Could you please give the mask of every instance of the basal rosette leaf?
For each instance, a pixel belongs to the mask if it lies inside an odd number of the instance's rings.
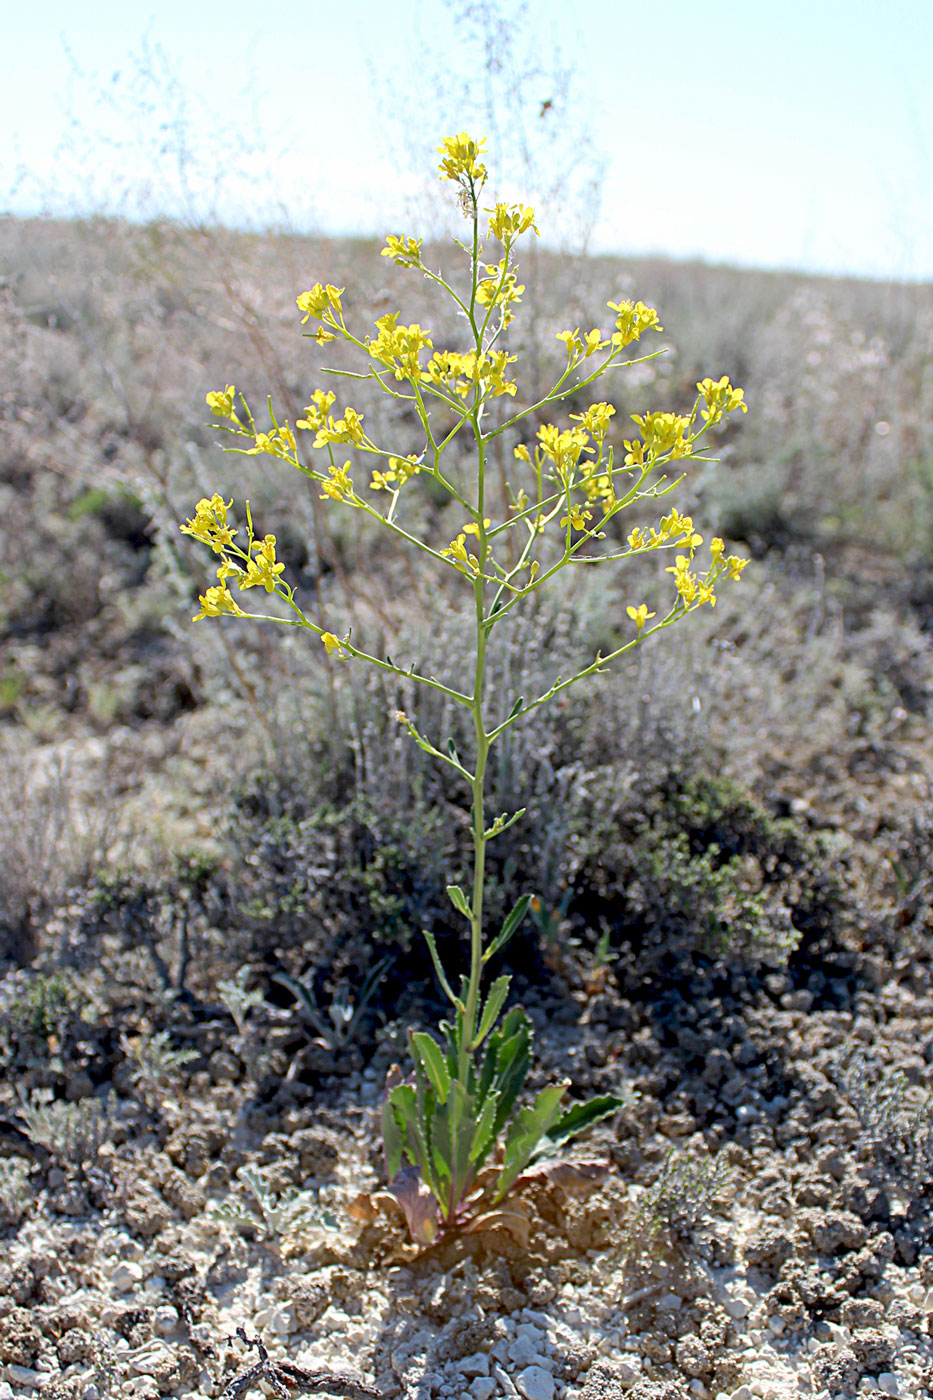
[[[493,1195],[493,1204],[501,1201],[533,1156],[536,1148],[559,1117],[561,1101],[569,1086],[569,1080],[559,1084],[548,1086],[540,1091],[531,1105],[521,1110],[510,1125],[505,1140],[503,1169],[497,1181]]]

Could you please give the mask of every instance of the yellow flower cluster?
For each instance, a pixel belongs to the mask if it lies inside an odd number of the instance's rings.
[[[583,336],[578,329],[557,333],[556,338],[565,343],[568,357],[568,364],[572,366],[582,361],[606,346],[610,343],[602,338],[602,333],[595,328]]]
[[[294,435],[287,423],[266,432],[255,433],[254,447],[248,449],[244,449],[245,455],[271,455],[290,462],[294,462],[297,450]]]
[[[351,464],[349,460],[341,468],[332,463],[329,469],[330,476],[321,482],[321,499],[329,498],[347,504],[359,504],[349,472]]]
[[[678,544],[686,546],[692,551],[702,543],[702,537],[694,531],[693,517],[682,515],[675,507],[668,515],[662,518],[657,529],[653,527],[647,531],[639,527],[630,532],[627,541],[631,550],[640,552],[657,548],[665,545]]]
[[[657,311],[641,302],[623,301],[619,303],[609,301],[607,305],[609,309],[617,312],[616,330],[611,338],[614,348],[623,348],[639,339],[643,332],[652,328],[659,332],[664,328],[660,325]]]
[[[437,148],[443,159],[439,167],[441,178],[451,180],[457,183],[479,185],[485,182],[488,170],[477,160],[485,147],[485,139],[476,141],[464,131],[453,137],[444,138],[441,145]]]
[[[517,357],[508,355],[505,351],[491,351],[478,354],[472,350],[464,354],[451,351],[438,352],[433,355],[421,376],[422,382],[434,385],[465,400],[477,385],[491,396],[516,395],[517,385],[504,377],[507,368]]]
[[[747,411],[747,405],[744,400],[744,391],[732,387],[728,376],[723,376],[720,380],[714,381],[708,377],[697,383],[697,389],[704,398],[707,406],[700,414],[707,423],[714,424],[720,422],[725,415],[739,408],[743,413]]]
[[[346,407],[343,412],[343,417],[335,420],[331,414],[327,414],[317,430],[313,446],[318,448],[332,444],[349,444],[359,446],[372,446],[366,436],[362,427],[363,416],[351,407]]]
[[[539,231],[535,223],[534,210],[521,204],[511,205],[496,203],[494,207],[485,211],[490,215],[488,227],[489,236],[495,238],[504,244],[509,245],[530,228],[537,236]]]
[[[296,427],[301,430],[317,432],[326,427],[328,414],[336,399],[335,393],[316,389],[311,397],[311,402],[305,407],[306,418],[296,420]]]
[[[690,436],[691,418],[667,412],[649,412],[644,415],[631,415],[632,421],[640,426],[643,442],[624,441],[627,452],[624,463],[628,466],[641,466],[667,453],[674,460],[690,455],[692,451],[692,441]]]
[[[210,617],[229,615],[242,617],[246,615],[239,607],[226,584],[223,583],[217,586],[209,587],[203,595],[199,595],[200,610],[193,618],[194,622]]]
[[[388,469],[384,472],[374,471],[369,489],[399,491],[409,479],[420,471],[422,463],[422,458],[412,455],[404,459],[393,456],[389,456]]]
[[[580,422],[582,428],[600,442],[606,437],[610,426],[611,419],[616,413],[615,407],[607,402],[600,402],[591,405],[582,414],[570,414],[571,420]]]
[[[398,313],[389,313],[375,321],[379,334],[366,342],[370,357],[384,365],[393,372],[397,380],[418,378],[421,374],[420,354],[422,350],[434,348],[430,336],[418,324],[398,326]]]
[[[386,235],[386,245],[381,251],[381,256],[388,257],[399,266],[405,268],[422,266],[421,246],[424,240],[392,235]]]
[[[515,317],[508,308],[520,301],[525,289],[524,285],[518,284],[516,275],[508,269],[505,259],[498,264],[489,264],[485,267],[488,277],[478,283],[476,290],[476,301],[485,307],[500,306],[504,308],[503,319],[503,326],[509,325]]]
[[[211,498],[203,498],[198,501],[194,517],[190,519],[180,528],[181,532],[189,535],[208,545],[216,553],[222,553],[233,541],[236,530],[230,528],[227,523],[227,512],[232,506],[232,499],[225,503],[220,495],[215,493]]]
[[[341,295],[346,288],[338,288],[330,284],[324,285],[317,283],[309,290],[300,294],[296,299],[296,304],[303,315],[301,324],[306,324],[309,319],[326,320],[335,323],[335,318],[342,315]]]

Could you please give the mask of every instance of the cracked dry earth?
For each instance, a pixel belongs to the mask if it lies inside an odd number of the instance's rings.
[[[264,1105],[216,1025],[203,1027],[183,1098],[162,1103],[145,1131],[124,1099],[112,1104],[113,1139],[81,1176],[33,1162],[34,1205],[6,1233],[0,1269],[0,1400],[16,1395],[78,1398],[241,1395],[256,1387],[270,1393],[487,1400],[502,1396],[536,1400],[673,1400],[677,1397],[924,1396],[933,1391],[933,1223],[905,1144],[858,1115],[859,1087],[844,1066],[853,1046],[871,1050],[908,1086],[921,1084],[933,1049],[931,965],[917,957],[899,972],[880,956],[841,955],[791,972],[672,979],[660,988],[612,986],[585,1003],[532,991],[524,1000],[538,1031],[536,1077],[569,1074],[575,1093],[611,1089],[631,1095],[618,1120],[595,1129],[580,1152],[610,1164],[609,1173],[586,1197],[545,1180],[528,1197],[532,1239],[525,1250],[507,1236],[453,1241],[416,1255],[398,1221],[346,1208],[380,1181],[376,1117],[391,1035],[366,1063],[337,1064],[313,1086],[291,1083]],[[258,1169],[274,1192],[314,1188],[331,1217],[275,1234],[247,1204],[242,1168]],[[268,1348],[265,1368],[256,1355],[255,1338]]]

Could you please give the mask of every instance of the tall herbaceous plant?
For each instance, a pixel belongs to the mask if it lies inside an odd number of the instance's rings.
[[[451,740],[420,732],[413,718],[399,710],[394,717],[422,749],[457,772],[472,793],[473,889],[450,885],[447,894],[468,929],[469,966],[459,977],[442,965],[432,930],[424,931],[439,981],[453,1009],[437,1035],[410,1033],[412,1076],[386,1086],[383,1119],[388,1187],[405,1212],[413,1238],[428,1243],[440,1232],[515,1225],[519,1220],[506,1199],[529,1166],[619,1106],[611,1095],[564,1108],[567,1083],[550,1084],[521,1108],[518,1102],[531,1065],[531,1024],[520,1006],[505,1011],[510,979],[502,975],[485,986],[485,969],[521,924],[532,895],[523,895],[491,938],[482,925],[486,847],[524,812],[488,817],[484,797],[489,750],[511,725],[528,722],[539,707],[703,605],[714,606],[719,581],[738,578],[746,564],[713,538],[707,559],[697,558],[703,539],[673,505],[651,528],[632,528],[623,547],[606,542],[606,526],[621,512],[670,495],[684,477],[664,474],[669,464],[690,457],[703,433],[746,403],[727,378],[703,380],[688,414],[651,410],[632,417],[639,433],[617,450],[608,441],[615,407],[604,400],[568,417],[569,426],[537,421],[612,372],[642,361],[629,352],[646,332],[660,329],[657,312],[638,301],[607,302],[615,320],[611,331],[561,331],[567,363],[547,395],[521,409],[506,335],[521,296],[514,251],[522,238],[538,233],[532,208],[481,201],[487,173],[480,160],[484,144],[463,133],[442,141],[440,178],[453,182],[472,234],[461,247],[469,262],[462,287],[424,263],[421,239],[388,235],[382,254],[401,268],[416,270],[455,304],[464,337],[460,348],[436,348],[429,331],[386,313],[370,335],[347,326],[341,299],[344,288],[318,284],[298,296],[297,305],[319,346],[341,339],[358,348],[365,376],[416,414],[426,443],[419,454],[402,456],[368,436],[361,414],[347,404],[334,413],[335,393],[316,388],[301,420],[258,427],[246,402],[231,385],[206,397],[225,430],[249,444],[233,450],[278,457],[311,481],[336,506],[363,512],[424,558],[426,567],[456,574],[469,596],[471,685],[466,690],[369,653],[306,616],[277,559],[275,536],[257,534],[247,503],[238,529],[231,521],[232,502],[217,494],[202,500],[183,529],[218,555],[217,583],[203,594],[196,618],[247,617],[307,629],[335,659],[368,664],[441,693],[472,716],[473,752],[462,757]],[[530,698],[489,694],[486,657],[493,628],[509,623],[568,564],[627,560],[659,549],[671,552],[672,599],[663,617],[636,601],[627,607],[631,638]],[[463,522],[452,542],[421,539],[406,524],[406,503],[426,476],[456,502]],[[514,444],[515,476],[498,519],[487,479],[489,444],[504,434]],[[444,456],[461,434],[467,437],[473,464],[468,488],[448,469]],[[246,609],[255,588],[284,600],[284,617]],[[307,468],[298,456],[295,433],[310,434],[321,465]],[[368,484],[359,481],[365,458],[371,459]]]

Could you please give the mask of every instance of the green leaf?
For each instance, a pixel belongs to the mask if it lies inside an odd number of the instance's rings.
[[[566,1083],[548,1086],[539,1092],[532,1105],[521,1110],[509,1128],[505,1142],[503,1170],[497,1181],[493,1199],[494,1203],[502,1199],[530,1160],[535,1149],[558,1117],[561,1100],[570,1084]]]
[[[433,1112],[433,1095],[421,1096],[411,1084],[402,1084],[392,1089],[388,1096],[389,1103],[396,1116],[396,1121],[403,1137],[403,1153],[410,1163],[418,1167],[434,1194],[439,1196],[439,1189],[430,1150],[431,1128],[431,1119]]]
[[[398,1120],[396,1108],[388,1093],[383,1097],[382,1110],[382,1126],[386,1174],[389,1180],[395,1177],[401,1168],[405,1140],[405,1136]]]
[[[421,1032],[411,1034],[413,1053],[419,1057],[434,1089],[438,1101],[441,1105],[446,1101],[450,1088],[451,1080],[443,1050],[429,1034]]]
[[[470,1150],[475,1130],[474,1101],[458,1080],[452,1080],[446,1104],[438,1107],[434,1119],[432,1144],[434,1168],[439,1182],[448,1189],[439,1194],[442,1212],[448,1221],[471,1183]]]
[[[496,979],[491,986],[482,1014],[477,1032],[473,1042],[473,1050],[477,1049],[490,1031],[495,1023],[509,990],[511,979],[507,974]]]
[[[483,962],[486,962],[510,940],[525,916],[533,898],[532,894],[523,894],[512,908],[504,923],[500,932],[486,950],[483,955]]]
[[[521,711],[524,705],[524,696],[519,696],[514,703],[507,720],[513,720]]]
[[[493,823],[484,833],[485,839],[492,839],[506,830],[520,818],[525,814],[526,808],[521,808],[510,816],[507,817],[505,813],[502,814],[495,819]]]
[[[547,1133],[544,1146],[548,1150],[555,1148],[567,1142],[592,1125],[614,1114],[625,1105],[626,1100],[612,1095],[597,1096],[587,1101],[574,1104],[561,1115]]]
[[[472,1140],[470,1145],[469,1158],[471,1165],[476,1172],[481,1166],[495,1142],[495,1121],[498,1105],[499,1095],[496,1090],[486,1096],[479,1116],[477,1120]]]
[[[423,935],[428,945],[435,971],[443,990],[455,1007],[462,1011],[464,1009],[462,1001],[455,995],[451,988],[441,963],[434,934],[423,929]]]
[[[463,915],[468,921],[472,921],[472,914],[465,895],[459,886],[451,884],[446,887],[446,891],[455,909]]]

